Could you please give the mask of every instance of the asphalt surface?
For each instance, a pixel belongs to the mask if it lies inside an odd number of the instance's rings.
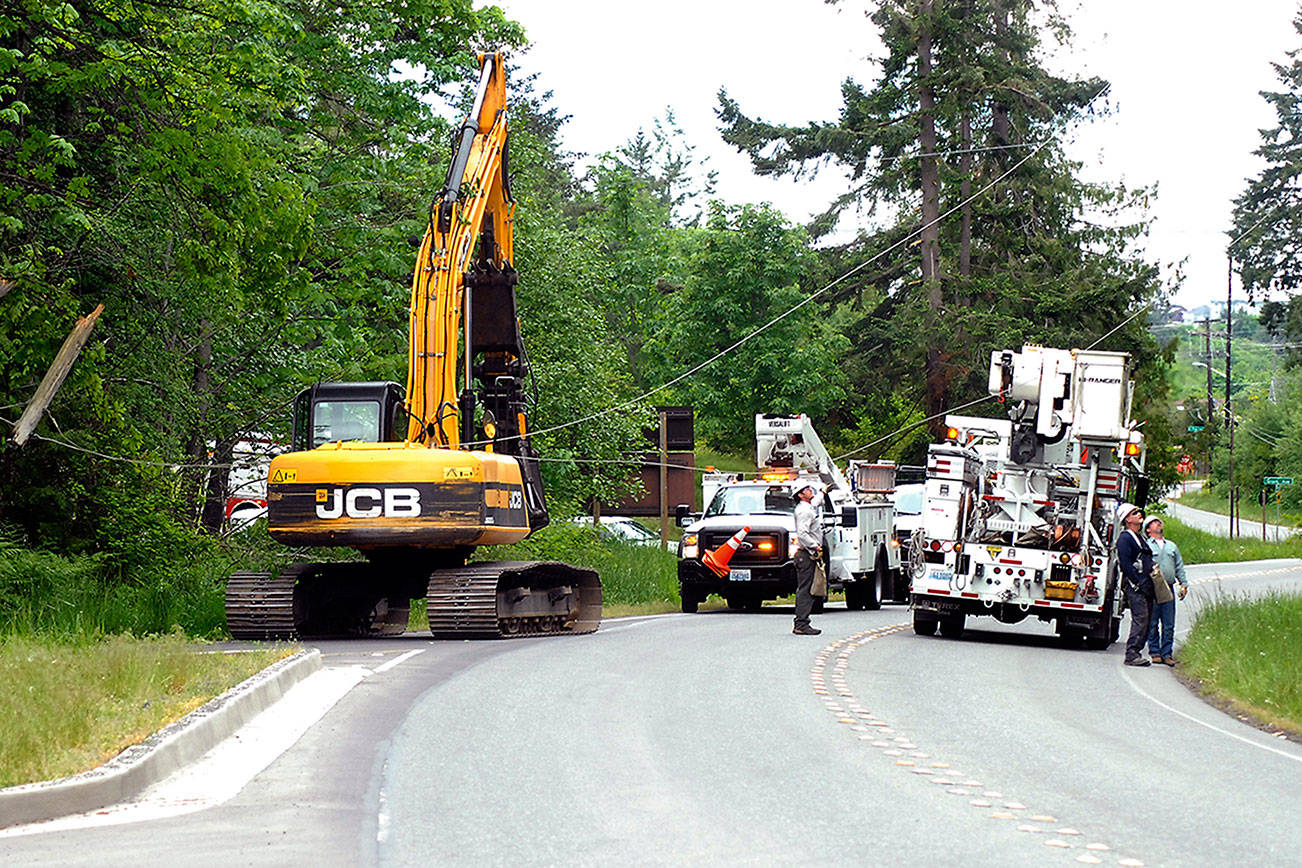
[[[1186,491],[1197,491],[1203,486],[1203,480],[1191,480],[1184,483],[1165,501],[1167,512],[1187,526],[1222,537],[1230,537],[1230,520],[1228,516],[1187,506],[1180,503],[1179,496]],[[1260,521],[1247,521],[1240,519],[1236,524],[1236,536],[1258,539],[1264,538],[1270,541],[1283,541],[1299,531],[1296,527],[1280,525],[1267,521],[1264,526]],[[1266,518],[1271,515],[1268,507]]]
[[[1120,643],[1103,653],[1062,648],[1045,625],[974,619],[961,640],[913,636],[905,609],[890,605],[877,613],[830,609],[815,620],[822,637],[793,637],[789,607],[752,615],[717,612],[610,621],[594,636],[498,642],[434,642],[414,636],[384,642],[320,643],[327,671],[356,683],[295,741],[224,796],[156,797],[152,813],[125,807],[74,821],[0,832],[0,858],[5,864],[112,865],[208,864],[439,865],[750,864],[1179,865],[1302,863],[1302,746],[1270,736],[1197,700],[1163,667],[1123,668]],[[1250,593],[1302,584],[1302,561],[1190,567],[1194,589],[1178,614],[1182,633],[1198,600],[1218,592]],[[244,761],[237,750],[218,766],[232,771]],[[267,714],[290,716],[290,699]]]

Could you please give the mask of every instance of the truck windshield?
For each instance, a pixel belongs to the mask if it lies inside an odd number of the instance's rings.
[[[722,515],[772,514],[790,514],[794,512],[795,500],[790,491],[784,486],[733,486],[720,489],[715,495],[704,514],[707,517]]]

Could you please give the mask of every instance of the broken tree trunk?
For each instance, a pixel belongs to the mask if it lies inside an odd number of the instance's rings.
[[[37,389],[15,426],[13,438],[15,445],[22,446],[30,437],[88,339],[91,331],[103,308],[101,303],[87,316],[80,318],[64,342]]]

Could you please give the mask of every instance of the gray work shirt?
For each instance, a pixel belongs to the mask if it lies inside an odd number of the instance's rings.
[[[822,547],[822,541],[821,510],[810,502],[799,501],[795,508],[795,525],[798,543],[801,549],[809,551]]]

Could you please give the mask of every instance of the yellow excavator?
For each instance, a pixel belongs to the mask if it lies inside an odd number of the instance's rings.
[[[276,573],[237,573],[228,579],[225,601],[228,628],[236,639],[399,634],[406,630],[411,600],[425,597],[431,633],[440,638],[483,638],[593,632],[601,618],[601,584],[596,572],[556,562],[466,562],[476,546],[516,543],[549,522],[537,455],[527,425],[529,366],[517,318],[513,253],[513,201],[509,184],[505,72],[500,54],[480,55],[480,76],[473,107],[459,132],[444,188],[434,202],[413,273],[407,382],[320,383],[300,393],[295,400],[292,450],[272,460],[268,481],[268,532],[290,546],[352,547],[367,560],[294,564]]]

